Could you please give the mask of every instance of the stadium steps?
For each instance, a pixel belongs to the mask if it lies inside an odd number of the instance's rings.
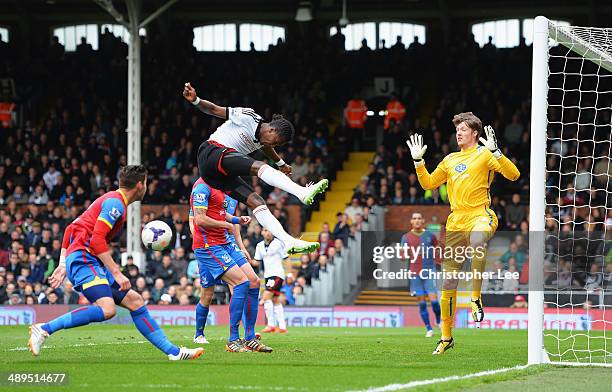
[[[330,189],[325,196],[325,200],[321,202],[319,210],[312,213],[310,220],[306,225],[302,238],[311,241],[316,241],[319,233],[324,222],[328,222],[332,229],[336,222],[336,216],[337,212],[342,212],[350,201],[353,194],[354,190],[358,185],[362,176],[366,174],[368,167],[372,160],[374,152],[350,152],[348,160],[344,162],[343,169],[337,173],[336,178],[331,184]]]
[[[355,301],[355,305],[417,305],[418,301],[416,297],[411,296],[408,291],[397,291],[375,290],[365,290],[360,292]]]

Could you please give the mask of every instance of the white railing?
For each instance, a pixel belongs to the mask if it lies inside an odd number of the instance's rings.
[[[360,281],[362,265],[361,254],[361,232],[357,232],[354,238],[350,237],[347,245],[342,252],[342,254],[336,255],[333,260],[327,266],[327,272],[320,271],[318,279],[313,277],[310,286],[305,287],[302,295],[296,296],[296,305],[301,306],[329,306],[337,304],[343,304],[347,296],[356,288]],[[384,229],[384,215],[385,211],[384,207],[376,206],[370,214],[368,222],[363,222],[362,231],[369,231],[382,232]]]

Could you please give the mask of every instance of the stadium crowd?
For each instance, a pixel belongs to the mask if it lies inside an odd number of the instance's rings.
[[[472,110],[497,130],[501,146],[523,174],[528,172],[530,90],[526,80],[509,80],[507,70],[529,73],[529,48],[522,43],[518,48],[499,50],[489,45],[481,48],[473,41],[458,39],[443,60],[423,69],[418,64],[437,50],[433,45],[414,43],[407,48],[400,43],[374,52],[364,46],[361,50],[345,53],[340,33],[327,40],[317,34],[271,47],[268,53],[196,53],[192,45],[191,29],[179,25],[170,43],[152,29],[143,43],[142,107],[142,159],[150,172],[144,204],[188,204],[191,187],[198,175],[195,157],[199,144],[220,124],[220,120],[200,114],[179,95],[183,83],[191,80],[201,96],[221,104],[253,107],[267,119],[275,112],[284,113],[296,126],[295,140],[280,151],[284,160],[292,163],[294,180],[303,185],[324,177],[333,178],[351,146],[351,129],[341,122],[338,114],[348,98],[359,91],[347,91],[346,86],[363,87],[365,82],[383,71],[396,77],[397,99],[405,105],[405,116],[390,121],[367,174],[363,177],[345,211],[340,211],[333,228],[326,224],[320,233],[321,251],[301,257],[300,266],[288,275],[283,291],[289,304],[328,264],[341,255],[349,237],[357,232],[375,206],[410,204],[447,204],[446,188],[424,192],[419,185],[405,141],[412,131],[422,132],[429,147],[425,158],[429,169],[456,148],[451,120],[453,113]],[[29,111],[23,126],[2,129],[5,138],[0,153],[0,303],[76,303],[80,299],[68,282],[62,290],[49,290],[45,281],[57,264],[64,227],[98,196],[114,188],[117,169],[126,163],[126,101],[115,92],[125,90],[127,45],[107,32],[100,39],[100,50],[94,51],[85,44],[69,55],[55,39],[49,47],[40,49],[41,57],[27,64],[20,63],[19,56],[7,56],[1,64],[3,72],[15,79],[22,95],[27,96]],[[164,220],[177,232],[170,252],[147,254],[147,271],[142,271],[130,260],[124,269],[132,284],[151,303],[194,304],[200,292],[196,263],[191,256],[189,225],[165,205],[159,217],[152,213],[143,215],[143,223],[153,219]],[[528,175],[513,183],[498,180],[492,184],[492,208],[499,218],[499,229],[519,232],[499,263],[506,271],[518,270],[524,278],[528,265],[523,241],[528,229],[527,215]],[[287,204],[301,205],[297,199],[254,178],[253,186],[267,201],[283,225],[287,226]],[[435,106],[418,94],[418,82],[441,74]],[[252,255],[256,244],[262,239],[260,226],[254,222],[243,232],[245,244]],[[35,86],[55,86],[57,93],[44,113],[38,112],[47,98]],[[219,304],[227,300],[227,291],[220,287],[215,299]],[[612,268],[600,272],[602,285],[612,277]],[[175,56],[162,56],[170,49]],[[586,284],[588,275],[579,283]],[[180,56],[185,62],[176,64]]]

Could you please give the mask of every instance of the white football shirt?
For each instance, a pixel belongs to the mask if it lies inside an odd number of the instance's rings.
[[[210,136],[209,140],[215,141],[225,146],[247,155],[263,147],[259,142],[255,136],[259,126],[263,119],[251,108],[231,107],[227,107],[227,111],[228,119]]]
[[[258,261],[263,261],[264,273],[264,278],[275,276],[285,279],[285,273],[282,261],[288,257],[283,244],[280,240],[274,238],[266,247],[265,240],[258,243],[256,247],[254,259]]]

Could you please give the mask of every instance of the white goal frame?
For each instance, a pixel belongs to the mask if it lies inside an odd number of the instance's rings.
[[[530,160],[530,209],[529,213],[530,225],[529,257],[531,264],[529,271],[528,330],[528,365],[550,363],[554,364],[587,366],[591,365],[612,366],[612,363],[582,363],[550,361],[544,346],[544,243],[546,196],[546,158],[548,115],[549,40],[551,38],[579,55],[584,57],[612,73],[612,56],[608,53],[592,46],[579,36],[573,33],[570,27],[555,26],[550,20],[539,15],[534,22],[533,45],[532,82],[531,143]]]

